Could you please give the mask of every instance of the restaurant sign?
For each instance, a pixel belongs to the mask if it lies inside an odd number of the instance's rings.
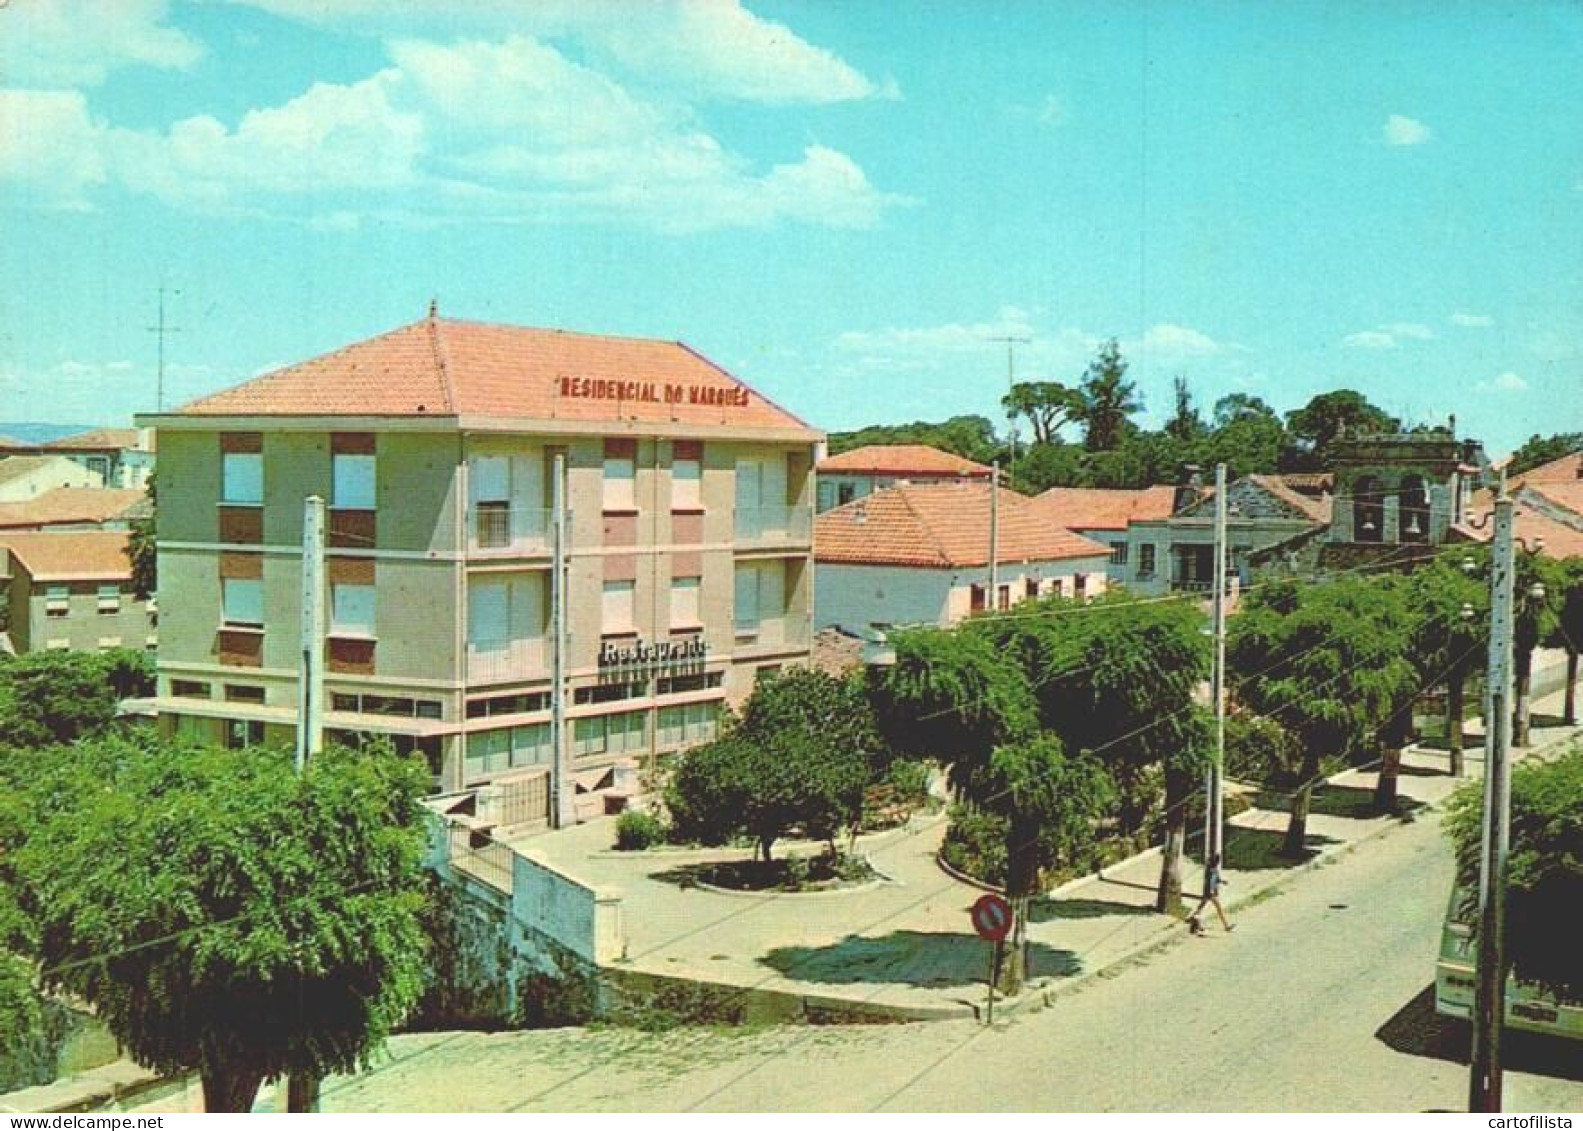
[[[648,643],[640,639],[628,645],[617,645],[609,641],[603,643],[598,654],[598,665],[600,669],[619,668],[668,667],[680,665],[702,664],[707,658],[707,642],[701,635],[682,640],[673,640]]]

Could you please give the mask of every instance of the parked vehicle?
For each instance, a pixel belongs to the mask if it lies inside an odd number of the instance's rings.
[[[1459,913],[1464,893],[1454,888],[1444,923],[1435,980],[1435,1008],[1441,1015],[1463,1019],[1471,1019],[1475,998],[1477,950],[1472,928]],[[1505,1024],[1511,1028],[1583,1039],[1583,1002],[1560,1001],[1530,983],[1524,983],[1509,977],[1505,997]]]

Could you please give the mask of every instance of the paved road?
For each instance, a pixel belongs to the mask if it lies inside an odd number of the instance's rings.
[[[782,1028],[757,1032],[690,1030],[658,1035],[606,1030],[413,1036],[395,1042],[396,1063],[362,1076],[328,1083],[326,1110],[938,1110],[1458,1110],[1465,1102],[1467,1072],[1457,1030],[1434,1017],[1428,991],[1451,868],[1448,848],[1433,817],[1394,831],[1294,881],[1277,896],[1239,913],[1236,933],[1183,941],[1032,1014],[990,1031],[966,1021],[883,1027]],[[1508,1074],[1508,1112],[1583,1111],[1583,1057],[1574,1043],[1525,1042],[1515,1051],[1528,1071]]]

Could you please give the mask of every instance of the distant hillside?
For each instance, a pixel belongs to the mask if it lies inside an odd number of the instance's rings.
[[[0,437],[5,437],[26,444],[44,443],[67,436],[91,430],[99,426],[79,424],[59,424],[35,422],[0,422]]]

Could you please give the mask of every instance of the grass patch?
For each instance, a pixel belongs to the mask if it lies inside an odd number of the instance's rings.
[[[799,893],[839,890],[868,883],[880,877],[865,857],[843,854],[834,856],[826,853],[815,857],[793,856],[769,861],[741,860],[688,865],[652,874],[652,878],[686,888],[703,884],[733,891]]]

